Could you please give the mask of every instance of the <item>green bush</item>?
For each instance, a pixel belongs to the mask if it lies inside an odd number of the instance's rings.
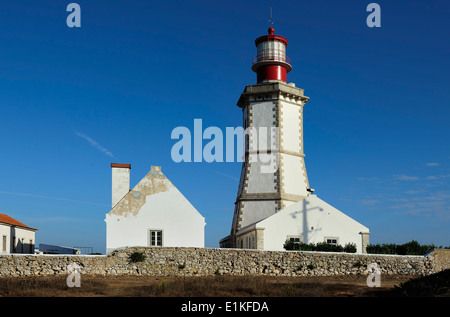
[[[344,246],[343,251],[343,252],[350,253],[356,253],[357,249],[357,247],[355,243],[348,243]]]
[[[437,247],[433,244],[427,245],[420,245],[417,241],[413,240],[403,244],[395,244],[391,243],[387,244],[376,244],[368,245],[366,249],[367,253],[374,254],[386,254],[409,255],[424,255]]]
[[[395,244],[385,244],[379,245],[381,244],[376,244],[374,245],[368,245],[366,248],[367,253],[376,254],[397,254],[397,248]]]
[[[284,245],[283,246],[285,250],[289,250],[306,251],[313,251],[312,246],[311,244],[308,244],[300,242],[294,242],[290,240],[286,240]]]
[[[286,240],[283,246],[285,250],[304,251],[310,251],[333,252],[341,252],[356,253],[356,245],[352,243],[348,243],[343,247],[340,245],[335,245],[324,242],[320,242],[315,244],[311,243],[308,244],[300,242],[295,242],[288,240]]]
[[[141,262],[145,261],[146,257],[144,253],[145,252],[141,252],[135,251],[129,257],[129,262],[132,263]]]
[[[318,242],[315,246],[315,251],[330,252],[343,252],[343,248],[341,245],[337,245],[331,244],[324,242]]]

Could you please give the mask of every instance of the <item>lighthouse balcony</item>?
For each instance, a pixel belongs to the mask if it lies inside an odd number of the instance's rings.
[[[260,66],[267,65],[280,65],[284,66],[289,72],[292,69],[291,62],[290,58],[286,56],[285,51],[283,50],[266,50],[259,54],[253,58],[252,65],[252,69],[255,70]]]

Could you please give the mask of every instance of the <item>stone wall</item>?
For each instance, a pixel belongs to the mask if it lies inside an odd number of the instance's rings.
[[[443,268],[448,268],[450,261],[450,250],[436,250],[425,256],[412,256],[378,255],[322,252],[274,251],[264,251],[233,249],[195,248],[144,248],[140,247],[113,251],[107,255],[23,255],[13,254],[0,256],[0,276],[23,276],[68,274],[67,266],[74,263],[80,267],[81,274],[100,275],[116,275],[199,276],[220,274],[229,275],[276,275],[285,276],[369,274],[368,265],[375,262],[380,266],[381,274],[429,275]],[[143,252],[146,258],[143,262],[129,263],[129,256],[134,252]]]
[[[432,260],[435,273],[446,269],[450,269],[450,249],[438,249],[431,252],[426,256],[428,257]]]

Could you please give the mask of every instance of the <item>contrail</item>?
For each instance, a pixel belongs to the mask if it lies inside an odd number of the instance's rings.
[[[93,205],[103,206],[107,206],[109,205],[97,203],[70,199],[58,197],[40,195],[25,193],[21,193],[4,191],[0,191],[0,194],[6,194],[11,195],[22,196],[38,198],[56,200],[73,202],[77,203]]]
[[[88,141],[90,144],[92,146],[103,152],[105,154],[113,158],[115,158],[115,156],[108,150],[99,144],[99,143],[88,136],[84,134],[74,130],[74,133],[80,137]]]
[[[223,173],[216,171],[212,171],[215,173],[222,176],[230,178],[236,181],[240,181],[239,180],[237,177],[233,176]]]

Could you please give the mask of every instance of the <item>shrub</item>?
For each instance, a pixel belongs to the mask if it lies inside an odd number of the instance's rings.
[[[350,253],[356,253],[357,249],[357,247],[355,243],[348,243],[344,246],[343,251],[343,252]]]
[[[343,248],[341,245],[337,245],[331,244],[324,242],[320,242],[315,245],[315,251],[332,252],[343,252]]]
[[[340,245],[335,245],[324,242],[320,242],[315,244],[313,243],[305,244],[307,243],[302,243],[294,242],[286,239],[284,246],[283,246],[285,250],[307,251],[311,251],[334,252],[341,252],[356,253],[356,244],[352,243],[348,243],[343,247]]]
[[[420,245],[417,241],[413,240],[410,242],[406,243],[402,245],[403,250],[402,250],[405,254],[416,255],[423,255],[435,248],[434,244],[430,245]]]
[[[300,242],[295,242],[288,240],[286,240],[284,246],[283,246],[285,250],[289,250],[308,251],[314,251],[314,247],[312,244],[308,244]]]
[[[294,295],[296,291],[296,286],[292,284],[288,284],[287,286],[286,284],[286,295],[289,296],[294,296]]]
[[[366,249],[367,253],[374,254],[386,254],[409,255],[424,255],[428,252],[436,248],[434,244],[428,245],[420,245],[417,241],[413,240],[411,241],[400,245],[391,243],[387,244],[381,244],[368,245]]]
[[[301,243],[296,243],[296,247],[297,245],[298,250],[305,251],[315,251],[315,247],[314,244],[310,243],[311,244]]]
[[[131,263],[142,262],[146,259],[146,255],[142,252],[134,251],[129,257],[129,262]]]
[[[156,289],[158,292],[163,293],[167,290],[168,286],[164,281],[163,279],[161,282],[162,283],[156,284]]]

